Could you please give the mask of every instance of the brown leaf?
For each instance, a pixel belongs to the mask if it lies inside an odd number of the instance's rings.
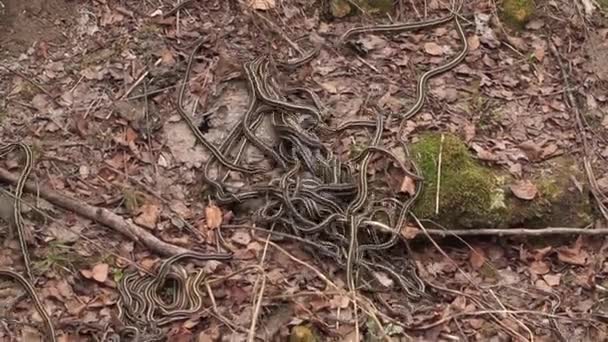
[[[174,57],[172,53],[169,49],[166,48],[161,51],[161,56],[162,64],[170,66],[175,64],[176,62]]]
[[[475,125],[467,121],[464,125],[464,129],[463,127],[465,137],[464,138],[465,142],[469,142],[475,137],[476,133],[476,129]]]
[[[554,143],[551,143],[542,149],[541,159],[544,159],[554,155],[558,150],[558,146]]]
[[[550,270],[550,269],[547,263],[543,261],[533,261],[530,265],[529,269],[531,273],[538,275],[540,275],[547,274]]]
[[[266,10],[274,8],[276,5],[275,0],[250,0],[250,7],[256,10]]]
[[[608,114],[606,115],[605,115],[601,123],[601,124],[604,128],[608,129]]]
[[[424,44],[424,48],[425,52],[431,55],[435,56],[439,56],[443,55],[443,48],[436,43],[432,42],[429,42]]]
[[[527,180],[519,180],[509,186],[513,194],[518,198],[524,200],[531,200],[535,198],[538,192],[537,188],[531,181]]]
[[[548,285],[554,287],[554,286],[558,286],[560,284],[561,276],[560,274],[547,274],[543,276],[543,278]]]
[[[542,62],[544,58],[545,54],[545,48],[542,46],[538,46],[537,48],[536,46],[534,53],[534,57],[540,62]]]
[[[416,192],[416,186],[415,182],[413,178],[407,175],[403,178],[401,185],[400,190],[399,192],[404,193],[406,193],[411,196],[414,196]]]
[[[105,282],[107,280],[109,269],[109,265],[105,263],[101,263],[94,266],[91,272],[92,272],[92,278],[97,281],[101,283]]]
[[[562,247],[557,249],[558,259],[563,262],[574,265],[578,265],[583,266],[587,264],[589,259],[589,255],[586,251],[582,249],[582,241],[581,237],[579,237],[572,248],[566,247]]]
[[[383,286],[387,288],[391,288],[392,287],[394,283],[392,279],[385,273],[383,272],[373,272],[374,275],[377,281]]]
[[[400,232],[403,237],[408,240],[412,240],[413,239],[417,236],[420,231],[420,229],[416,227],[408,225],[406,225],[406,226],[402,228]]]
[[[481,160],[491,161],[495,161],[499,158],[493,153],[489,151],[483,147],[475,143],[471,143],[471,148],[477,152],[477,157]]]
[[[539,261],[543,259],[552,249],[551,245],[543,248],[537,249],[534,250],[533,255],[534,260]]]
[[[245,246],[249,244],[251,242],[251,238],[250,234],[246,231],[241,230],[236,232],[235,232],[233,236],[232,235],[231,240],[238,244]]]
[[[135,223],[142,226],[153,230],[156,226],[160,212],[160,207],[155,204],[144,204],[139,209],[139,215],[134,219]]]
[[[529,140],[522,142],[518,147],[527,155],[528,159],[532,161],[537,160],[540,155],[542,151],[542,148],[538,144],[531,140]]]
[[[87,279],[91,279],[92,277],[92,271],[87,269],[82,269],[84,270],[80,270],[81,274]]]
[[[478,247],[474,247],[470,252],[470,257],[469,259],[473,269],[477,270],[481,268],[485,262],[486,260],[485,252],[480,248]]]
[[[125,139],[124,139],[127,144],[130,144],[135,141],[136,138],[137,140],[138,134],[130,127],[128,127],[125,133]]]
[[[480,45],[480,41],[479,36],[475,35],[472,35],[467,38],[470,52],[478,49]]]
[[[222,223],[223,219],[223,217],[221,209],[212,203],[210,203],[205,209],[205,214],[207,227],[210,229],[215,229],[220,227]]]

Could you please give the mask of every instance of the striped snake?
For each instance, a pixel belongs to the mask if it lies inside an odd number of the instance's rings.
[[[33,160],[31,148],[23,143],[16,143],[14,144],[8,144],[0,147],[0,156],[3,156],[17,148],[21,149],[25,157],[25,162],[15,187],[15,201],[13,207],[13,222],[16,228],[19,242],[24,262],[26,277],[14,271],[6,269],[0,269],[0,276],[8,277],[21,285],[30,297],[33,302],[35,307],[46,326],[49,340],[55,342],[56,338],[53,322],[47,312],[38,296],[33,284],[33,278],[31,269],[31,265],[23,224],[23,218],[21,214],[22,206],[21,200],[24,187],[33,166]]]
[[[214,200],[221,204],[235,204],[254,198],[266,198],[266,203],[253,214],[256,219],[273,227],[278,224],[291,230],[297,239],[301,236],[325,234],[327,240],[307,243],[316,248],[318,254],[331,257],[346,270],[349,289],[356,289],[357,267],[370,272],[380,270],[397,277],[399,285],[412,297],[418,297],[424,289],[424,283],[414,274],[414,282],[399,276],[395,270],[376,261],[383,258],[380,252],[393,246],[399,238],[396,229],[405,224],[411,206],[422,189],[422,182],[417,170],[413,173],[390,151],[380,145],[385,120],[379,113],[376,120],[353,120],[334,128],[329,127],[324,123],[326,113],[316,94],[307,89],[284,89],[289,95],[297,91],[311,99],[314,105],[295,103],[282,94],[275,80],[270,76],[271,60],[263,56],[243,64],[244,73],[249,89],[250,99],[245,113],[229,132],[219,147],[212,145],[203,135],[183,107],[184,94],[195,55],[205,40],[201,40],[192,51],[178,97],[178,112],[200,143],[210,151],[211,155],[203,169],[203,179],[214,191]],[[153,339],[160,336],[159,327],[174,321],[186,319],[192,315],[203,310],[203,286],[205,279],[204,271],[190,272],[176,263],[183,258],[226,260],[230,256],[222,255],[183,254],[165,260],[154,275],[139,276],[135,273],[125,275],[119,284],[119,318],[128,324],[126,331],[138,337],[146,335]],[[468,48],[465,35],[456,13],[462,5],[446,17],[422,22],[373,26],[354,28],[344,33],[339,41],[345,41],[357,34],[414,30],[443,24],[453,20],[463,44],[463,49],[445,64],[428,70],[417,79],[415,103],[406,111],[396,116],[391,120],[404,122],[418,113],[425,103],[428,79],[453,68],[465,58]],[[370,199],[367,171],[371,156],[379,154],[393,161],[401,170],[417,181],[416,192],[405,201],[392,197],[376,200]],[[238,172],[247,175],[270,172],[239,165],[248,144],[257,148],[285,173],[272,179],[266,184],[256,184],[232,193],[225,184],[229,172]],[[336,134],[355,128],[375,128],[375,133],[362,153],[344,164],[321,141],[318,135]],[[254,131],[264,118],[268,118],[279,140],[271,146],[260,139]],[[368,235],[365,243],[359,244],[359,235],[370,230],[375,227],[388,234],[388,239],[380,240],[376,234]],[[225,168],[225,173],[212,178],[209,173],[212,164]],[[167,284],[173,284],[173,293],[167,301],[161,293]],[[297,60],[298,66],[317,55],[317,50]],[[374,220],[380,214],[388,217],[388,225]],[[405,141],[400,134],[399,139],[407,152]],[[366,254],[373,254],[375,259],[367,259]]]

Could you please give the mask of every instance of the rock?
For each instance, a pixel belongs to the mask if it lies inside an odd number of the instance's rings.
[[[299,325],[294,327],[293,326],[292,331],[288,341],[293,342],[316,342],[317,340],[314,334],[310,328],[306,326],[302,325]]]
[[[535,4],[534,0],[504,0],[502,7],[502,16],[505,21],[509,24],[515,28],[520,29],[524,28],[525,24],[529,21],[534,13]]]
[[[555,158],[541,166],[543,170],[529,176],[525,182],[535,189],[534,196],[525,196],[514,194],[512,190],[521,187],[521,180],[515,179],[505,170],[487,167],[473,158],[466,145],[458,137],[448,134],[444,135],[441,157],[442,161],[440,182],[437,181],[438,175],[437,168],[441,143],[441,134],[428,134],[422,136],[419,141],[412,145],[412,156],[420,168],[424,179],[424,189],[413,210],[419,218],[430,219],[451,229],[472,228],[544,227],[555,226],[584,226],[592,221],[592,206],[589,200],[588,187],[584,185],[578,190],[585,177],[575,161],[567,157]],[[439,182],[439,206],[436,201]]]

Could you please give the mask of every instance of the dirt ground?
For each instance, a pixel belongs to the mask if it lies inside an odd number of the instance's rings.
[[[389,14],[367,13],[338,17],[331,11],[332,1],[274,0],[191,0],[177,12],[163,17],[177,4],[172,1],[0,0],[0,142],[24,142],[31,146],[36,160],[30,179],[54,191],[109,210],[165,242],[190,249],[214,251],[221,236],[235,256],[230,262],[210,261],[202,266],[210,279],[204,311],[162,327],[168,341],[244,341],[248,340],[305,341],[330,341],[381,340],[379,334],[392,341],[608,341],[608,241],[602,236],[504,236],[432,238],[425,236],[423,226],[402,227],[402,241],[390,250],[395,269],[423,280],[425,296],[414,299],[386,272],[375,272],[378,291],[359,291],[356,309],[343,268],[334,260],[313,254],[300,242],[289,239],[268,243],[264,234],[230,225],[265,204],[263,197],[231,208],[212,204],[201,179],[201,169],[210,154],[196,139],[175,109],[188,57],[197,41],[205,41],[193,64],[186,101],[201,132],[212,142],[218,145],[248,106],[248,91],[241,65],[265,53],[280,61],[295,59],[319,45],[320,53],[310,62],[276,76],[285,87],[309,87],[328,110],[327,125],[335,126],[353,119],[372,119],[375,108],[387,113],[405,112],[415,101],[417,76],[457,54],[462,44],[453,23],[397,34],[362,34],[349,46],[339,45],[339,38],[347,29],[365,24],[394,21],[412,22],[445,15],[448,1],[396,1]],[[558,156],[572,156],[583,170],[586,160],[594,172],[599,201],[608,193],[606,170],[608,154],[608,15],[589,1],[537,1],[535,14],[523,29],[514,29],[502,21],[495,1],[467,1],[462,10],[462,23],[469,47],[465,60],[452,70],[429,80],[425,107],[405,125],[408,142],[415,142],[423,132],[448,132],[460,136],[478,160],[524,180],[551,171],[549,161]],[[117,308],[119,280],[135,267],[152,271],[162,259],[160,254],[107,227],[28,192],[24,212],[32,262],[37,278],[35,287],[57,330],[58,341],[98,341],[121,329]],[[46,341],[43,321],[23,289],[3,277],[0,281],[0,341]],[[19,244],[7,231],[13,200],[1,193],[0,210],[3,232],[0,268],[23,269]],[[370,133],[361,131],[325,142],[339,155],[346,154],[359,140],[369,139]],[[576,98],[590,146],[585,150],[575,111],[567,102],[568,92]],[[22,159],[3,157],[3,168],[17,174]],[[389,127],[384,141],[386,148],[396,148],[397,127]],[[589,180],[572,178],[572,191],[589,191]],[[231,175],[235,187],[247,183],[243,176]],[[246,162],[260,161],[259,152],[245,155]],[[608,226],[598,210],[595,228]],[[562,58],[561,66],[550,48],[555,45]],[[564,83],[562,70],[569,74],[569,86]],[[186,263],[190,272],[198,266]]]

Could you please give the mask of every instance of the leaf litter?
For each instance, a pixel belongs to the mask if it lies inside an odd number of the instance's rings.
[[[134,3],[125,8],[103,2],[84,4],[74,26],[64,31],[74,44],[41,43],[6,60],[6,65],[17,65],[59,97],[60,107],[48,95],[31,88],[27,81],[2,75],[2,86],[9,98],[0,111],[2,141],[14,140],[17,126],[27,134],[27,139],[47,146],[37,167],[38,177],[48,177],[51,185],[89,202],[101,203],[156,231],[167,240],[176,239],[205,249],[215,245],[219,228],[246,261],[241,264],[208,263],[205,267],[210,275],[221,276],[255,263],[263,245],[253,245],[252,231],[224,229],[226,209],[210,204],[204,206],[191,169],[202,166],[208,156],[180,120],[172,120],[174,90],[154,86],[158,79],[148,79],[148,91],[160,91],[149,99],[160,109],[164,132],[148,141],[135,129],[124,126],[135,119],[145,121],[145,106],[139,101],[131,117],[115,107],[114,99],[136,80],[142,66],[154,63],[151,51],[157,50],[165,66],[179,66],[188,49],[178,41],[200,36],[201,28],[226,37],[229,56],[239,63],[266,51],[281,52],[289,51],[280,40],[259,44],[248,35],[261,30],[250,24],[247,10],[218,2],[205,6],[194,3],[183,8],[178,16],[154,24],[139,15],[158,11],[158,4]],[[473,27],[466,29],[471,52],[463,65],[432,82],[428,104],[407,126],[411,134],[428,129],[461,131],[466,142],[482,161],[503,166],[525,180],[546,158],[576,150],[576,135],[560,92],[562,86],[554,80],[555,66],[541,35],[548,26],[561,32],[562,44],[573,44],[572,60],[591,109],[598,112],[596,124],[605,130],[608,117],[604,69],[600,62],[607,32],[600,30],[586,43],[577,32],[557,25],[545,14],[527,24],[525,32],[504,32],[492,23],[497,19],[486,4],[476,1],[465,6],[474,16]],[[596,241],[579,238],[574,242],[547,241],[543,249],[523,241],[502,241],[504,252],[494,254],[487,245],[445,247],[445,255],[428,245],[415,244],[413,251],[420,272],[428,282],[463,291],[467,295],[495,301],[482,285],[500,283],[497,305],[525,309],[529,303],[553,300],[539,289],[563,299],[555,312],[545,305],[540,312],[565,317],[569,311],[590,312],[595,294],[595,276],[604,277],[608,266]],[[347,59],[323,51],[304,74],[289,74],[291,83],[309,82],[332,112],[332,124],[360,117],[368,103],[377,103],[394,114],[409,108],[418,65],[438,64],[455,50],[453,31],[449,29],[411,35],[362,37],[363,61]],[[110,297],[118,296],[112,282],[132,262],[150,271],[159,260],[138,245],[124,247],[125,239],[80,222],[66,224],[67,218],[49,224],[29,213],[25,217],[38,227],[41,244],[34,257],[54,265],[43,273],[44,304],[59,315],[86,322],[109,322]],[[303,290],[317,293],[319,305],[298,312],[292,321],[310,321],[327,330],[333,317],[350,317],[348,296],[324,294],[328,289],[314,274],[289,258],[276,256],[264,265],[269,273],[281,267],[285,281],[275,281],[267,290],[268,299],[286,293],[297,294]],[[288,2],[250,0],[242,3],[250,8],[264,11],[292,37],[316,30],[328,45],[324,31],[342,33],[346,21],[350,27],[362,20],[357,16],[327,22],[314,6]],[[192,111],[199,121],[204,107],[220,113],[222,95],[226,104],[239,102],[214,117],[208,134],[217,142],[231,126],[229,115],[243,110],[247,102],[246,91],[226,92],[217,78],[231,73],[223,70],[195,70],[199,76],[191,87],[204,103]],[[465,295],[443,293],[434,305],[419,305],[416,322],[432,322],[435,318],[465,311],[472,315],[461,318],[463,330],[475,341],[506,336],[499,328],[487,330],[494,318],[474,312],[483,308],[471,304]],[[142,184],[170,199],[172,213],[204,224],[209,233],[202,237],[183,228],[160,229],[171,219],[161,205],[146,203],[130,214],[112,193],[127,186],[138,187]],[[211,286],[222,314],[231,315],[248,308],[254,293],[256,274],[244,272],[228,284]],[[221,334],[240,336],[221,321],[205,315],[203,325],[191,322],[175,326],[170,333],[176,340],[193,336],[218,340]],[[69,245],[69,251],[76,251],[84,265],[71,265],[49,248],[53,242]],[[522,180],[510,189],[522,201],[537,198],[539,189],[528,181]],[[329,260],[317,260],[295,244],[286,244],[290,252],[321,268],[335,268]],[[18,247],[9,243],[0,254],[0,266],[19,265]],[[23,326],[14,334],[23,340],[40,340],[41,331]],[[400,232],[412,243],[425,232],[409,223]],[[157,167],[141,163],[138,153],[146,150],[157,158]],[[92,290],[82,289],[82,282],[94,282],[104,298],[93,300]],[[376,273],[377,282],[388,288],[397,286],[386,274]],[[399,185],[402,192],[411,193],[415,180],[404,177]],[[446,322],[433,331],[437,336],[457,331]],[[79,338],[76,330],[64,329],[63,338]],[[150,25],[151,32],[131,29],[137,24]],[[472,106],[476,90],[485,106]],[[95,240],[105,248],[95,248],[80,235]],[[568,339],[578,340],[583,334],[574,328]],[[539,328],[537,339],[547,338],[551,333]],[[28,303],[22,302],[18,309],[36,312]],[[439,1],[429,2],[431,12],[442,7]],[[276,334],[286,338],[289,334],[288,324]],[[20,164],[9,160],[5,166],[16,171]],[[584,2],[585,15],[593,15],[592,6]],[[48,158],[51,154],[68,162],[57,163]],[[95,167],[106,163],[120,172]],[[608,149],[599,138],[599,154]],[[598,180],[601,190],[606,189],[604,176]],[[585,50],[590,54],[590,63],[583,63]],[[510,330],[525,333],[517,323]],[[173,5],[162,3],[163,14]],[[0,338],[8,338],[10,332],[0,332]],[[344,286],[338,275],[331,280]],[[277,9],[293,14],[283,17]],[[413,1],[422,10],[423,2]],[[513,325],[513,317],[503,319]]]

